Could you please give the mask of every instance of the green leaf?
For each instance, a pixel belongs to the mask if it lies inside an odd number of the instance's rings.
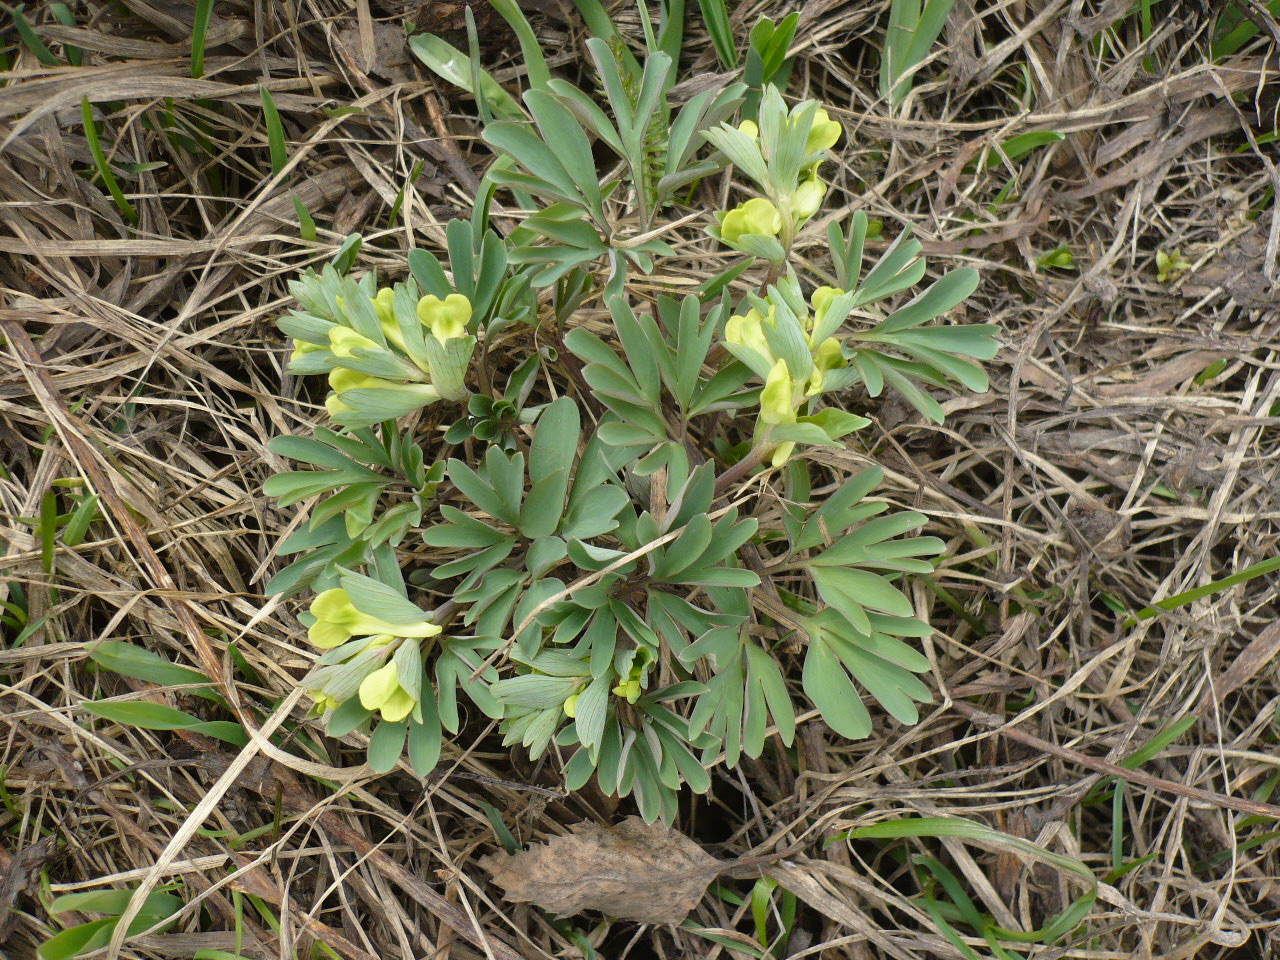
[[[440,718],[436,708],[435,698],[429,693],[421,702],[423,722],[410,722],[408,732],[408,753],[411,767],[417,776],[424,777],[432,771],[438,763],[443,741]]]
[[[617,516],[631,499],[623,488],[611,483],[603,483],[579,494],[576,486],[567,511],[561,525],[560,531],[564,537],[585,540],[608,533],[617,527]]]
[[[193,12],[193,16],[191,40],[191,64],[190,77],[198,79],[204,75],[204,62],[208,28],[211,18],[214,0],[196,0]]]
[[[542,90],[534,89],[527,92],[524,98],[546,143],[555,145],[556,153],[578,190],[585,199],[593,216],[603,220],[602,201],[599,179],[589,141],[573,113],[556,97]]]
[[[568,697],[572,695],[581,682],[577,678],[529,675],[506,678],[495,683],[489,688],[493,696],[503,703],[539,709],[559,708]]]
[[[531,87],[538,91],[545,88],[550,78],[550,74],[542,51],[532,28],[516,0],[490,0],[490,4],[506,21],[516,35],[521,49],[521,57]]]
[[[850,620],[864,632],[869,632],[869,623],[861,612],[864,607],[896,616],[910,617],[914,611],[910,601],[885,578],[864,570],[841,567],[815,566],[811,570],[820,595],[827,603],[849,616]],[[859,610],[857,618],[849,615],[847,607]]]
[[[68,520],[62,532],[62,542],[69,547],[74,547],[82,543],[92,522],[99,517],[98,505],[100,499],[98,494],[86,494],[80,501]]]
[[[566,108],[570,110],[579,121],[593,132],[620,157],[625,157],[625,150],[617,129],[605,113],[592,99],[572,84],[560,79],[552,79],[548,85],[548,89],[562,100]]]
[[[834,442],[851,433],[868,426],[871,421],[864,417],[849,413],[834,407],[827,407],[815,415],[798,418],[798,422],[818,426],[830,441]]]
[[[85,137],[98,174],[120,212],[132,225],[138,222],[137,212],[125,196],[107,162],[106,156],[100,143],[98,131],[90,102],[86,97],[81,100],[81,113]]]
[[[61,62],[38,36],[27,19],[22,12],[25,4],[21,4],[8,10],[20,37],[25,45],[42,65],[54,67],[62,66]]]
[[[327,732],[331,737],[340,738],[346,736],[363,725],[368,719],[374,715],[374,711],[364,708],[356,696],[338,705],[328,717],[327,724]]]
[[[511,539],[508,535],[450,505],[441,505],[441,516],[448,522],[425,529],[422,534],[424,542],[431,546],[444,547],[467,548],[487,547]]]
[[[141,646],[121,641],[103,641],[93,645],[90,650],[90,658],[101,667],[121,675],[165,686],[198,683],[210,683],[209,678],[199,671],[180,666]]]
[[[524,536],[534,540],[552,535],[559,525],[564,505],[564,495],[569,482],[569,470],[561,469],[532,484],[520,512],[519,529]]]
[[[408,725],[407,721],[391,722],[383,720],[378,723],[370,738],[367,750],[367,762],[373,771],[380,774],[390,772],[395,766],[403,753]]]
[[[472,67],[470,58],[440,38],[430,34],[418,34],[411,37],[408,42],[411,51],[430,69],[449,82],[476,96],[477,90],[472,81]],[[524,114],[519,104],[487,71],[478,70],[479,85],[484,97],[497,116],[509,119],[523,118]]]
[[[576,402],[571,397],[561,397],[547,406],[539,416],[536,430],[530,449],[528,472],[530,480],[536,483],[549,477],[558,472],[563,472],[567,476],[573,465],[580,435],[580,416]]]
[[[723,122],[719,127],[707,130],[704,134],[705,138],[724,154],[733,165],[758,184],[767,184],[769,180],[769,173],[757,141],[736,128]]]
[[[1065,140],[1065,134],[1055,131],[1031,131],[1013,137],[1001,144],[987,156],[983,169],[991,169],[1001,165],[1003,160],[1013,161],[1034,149]]]
[[[485,126],[481,137],[493,147],[508,155],[531,174],[552,189],[550,195],[568,203],[579,205],[590,210],[590,205],[579,189],[557,153],[547,144],[531,132],[528,126],[505,121],[499,121]],[[526,189],[532,189],[533,184],[525,184]]]
[[[361,612],[393,624],[416,624],[428,619],[428,615],[396,589],[382,582],[360,574],[346,573],[340,578],[341,586],[347,591],[354,606]]]
[[[595,678],[577,698],[575,713],[575,724],[580,742],[589,750],[594,751],[600,744],[605,727],[610,691],[616,678],[611,674],[605,674]]]
[[[455,459],[448,460],[446,471],[450,481],[470,502],[490,516],[514,526],[518,520],[518,513],[500,499],[493,487],[480,478],[465,462]]]
[[[103,719],[123,725],[152,730],[168,730],[187,729],[202,722],[197,717],[161,704],[144,701],[89,701],[81,704],[87,712]]]
[[[37,956],[43,960],[67,960],[98,949],[108,943],[118,923],[118,918],[111,917],[92,921],[65,929],[40,945],[37,949]]]
[[[979,278],[977,271],[971,268],[962,268],[946,275],[931,285],[906,305],[893,313],[882,323],[875,328],[875,332],[882,334],[891,334],[916,326],[936,318],[957,305],[976,290]]]
[[[651,343],[647,339],[637,318],[625,300],[618,298],[609,302],[610,311],[625,352],[628,366],[636,384],[640,387],[642,398],[656,407],[661,398],[661,379],[658,358]]]
[[[922,248],[919,242],[912,238],[909,224],[890,245],[863,281],[858,287],[858,296],[851,307],[865,306],[916,284],[924,275],[926,267],[924,261],[917,258]]]
[[[811,633],[802,674],[802,682],[805,693],[834,732],[850,739],[862,739],[871,733],[870,715],[841,664],[821,635]]]
[[[881,96],[889,100],[891,108],[896,111],[911,89],[913,82],[912,72],[927,55],[929,50],[940,34],[954,0],[922,0],[913,0],[892,0],[884,50],[882,57],[879,88]]]
[[[66,912],[92,912],[118,916],[124,913],[133,897],[135,891],[110,889],[62,895],[54,899],[49,908],[49,912],[54,915]],[[179,897],[166,893],[152,893],[145,898],[137,916],[156,920],[171,916],[184,906]]]

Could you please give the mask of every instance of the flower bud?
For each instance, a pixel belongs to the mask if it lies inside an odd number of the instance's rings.
[[[823,341],[814,354],[813,359],[815,368],[809,379],[806,396],[812,397],[822,392],[827,372],[833,370],[840,369],[846,366],[839,341],[832,336]]]
[[[328,332],[331,348],[335,356],[343,358],[353,358],[355,349],[376,351],[383,349],[380,345],[350,328],[342,326],[333,326]]]
[[[289,359],[289,363],[294,363],[302,357],[313,353],[326,351],[328,348],[322,345],[300,340],[294,340],[294,348]]]
[[[820,208],[826,192],[826,186],[815,176],[800,185],[791,195],[791,212],[798,221],[806,220],[814,215]]]

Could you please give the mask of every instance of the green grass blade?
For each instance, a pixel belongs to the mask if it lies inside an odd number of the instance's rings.
[[[196,78],[203,76],[204,70],[205,46],[214,0],[197,0],[195,7],[192,31],[191,77]]]
[[[1140,621],[1149,619],[1161,612],[1174,610],[1217,592],[1280,569],[1280,556],[1248,566],[1229,576],[1158,601],[1140,610],[1125,620],[1125,626],[1132,626]]]
[[[273,98],[265,86],[260,86],[261,99],[267,131],[272,172],[273,176],[277,176],[285,169],[288,159],[285,137],[281,119]]]
[[[616,27],[599,0],[573,0],[574,4],[587,26],[588,31],[592,36],[607,40],[618,32]]]
[[[414,165],[405,184],[399,189],[389,214],[387,223],[388,229],[392,226],[399,215],[409,187],[414,184],[424,168],[424,161],[420,158]]]
[[[410,50],[430,69],[444,79],[475,96],[478,90],[472,79],[472,64],[470,58],[440,38],[429,34],[417,34],[409,39]],[[506,119],[524,119],[524,113],[518,102],[486,71],[479,70],[479,83],[486,100],[491,107],[495,116]]]
[[[318,234],[315,222],[308,209],[296,195],[291,194],[291,199],[298,217],[301,238],[307,242],[316,242]]]
[[[1253,21],[1239,15],[1238,9],[1234,4],[1227,8],[1229,12],[1237,14],[1239,20],[1229,29],[1223,30],[1221,17],[1216,21],[1212,32],[1215,38],[1210,45],[1210,56],[1215,62],[1235,54],[1257,35],[1259,28]],[[1273,16],[1280,16],[1280,0],[1272,0],[1264,9]]]
[[[1079,860],[1052,852],[1020,838],[994,830],[984,824],[959,818],[943,817],[910,817],[884,821],[844,832],[828,842],[861,838],[900,839],[911,837],[955,837],[992,846],[998,849],[1008,849],[1046,862],[1064,871],[1074,874],[1088,885],[1087,891],[1038,929],[1024,932],[991,926],[989,930],[1002,940],[1025,943],[1052,943],[1077,927],[1097,899],[1098,883],[1090,868]]]
[[[86,139],[98,173],[121,213],[132,225],[138,223],[138,217],[135,209],[125,196],[107,163],[106,157],[101,145],[91,105],[87,98],[82,98],[81,110]]]
[[[941,32],[954,0],[926,0],[922,9],[921,0],[892,0],[881,66],[880,92],[889,102],[892,109],[897,110],[913,86],[912,72],[925,58]]]
[[[703,17],[704,23],[718,58],[725,69],[736,69],[738,62],[738,54],[726,5],[725,0],[698,0]]]
[[[507,22],[516,34],[524,61],[530,86],[534,89],[545,89],[551,78],[541,47],[529,22],[515,0],[490,0],[491,5]]]
[[[60,66],[61,62],[36,34],[30,23],[22,13],[25,5],[20,5],[9,10],[11,17],[23,43],[44,66]]]
[[[464,9],[468,43],[468,53],[470,61],[471,89],[476,100],[477,112],[483,128],[494,119],[492,110],[485,94],[485,89],[481,76],[482,72],[478,34],[473,13],[470,7]]]
[[[76,22],[74,15],[67,4],[62,2],[49,4],[49,10],[63,26],[76,27]],[[63,51],[69,64],[76,66],[81,66],[83,61],[82,52],[78,47],[63,42]]]

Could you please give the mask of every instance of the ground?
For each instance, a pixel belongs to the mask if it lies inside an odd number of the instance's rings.
[[[1209,5],[1189,0],[957,0],[905,103],[891,111],[878,89],[889,3],[801,3],[788,96],[821,98],[847,132],[836,153],[834,217],[863,209],[890,237],[913,224],[933,269],[974,265],[983,280],[956,319],[1001,326],[990,391],[948,401],[946,426],[933,427],[900,402],[849,398],[875,421],[848,454],[884,465],[890,499],[926,514],[948,557],[912,598],[937,631],[926,643],[934,700],[910,728],[879,714],[872,737],[850,744],[808,717],[791,763],[775,754],[717,779],[711,798],[685,802],[675,827],[719,857],[786,855],[712,887],[682,927],[549,915],[504,901],[477,861],[500,848],[497,824],[525,844],[584,820],[617,823],[633,809],[592,792],[564,796],[557,765],[509,752],[482,722],[469,725],[431,777],[367,777],[359,737],[328,741],[306,723],[297,683],[312,661],[297,617],[303,601],[263,598],[281,536],[304,519],[262,495],[262,481],[288,465],[265,445],[322,417],[314,392],[283,370],[289,346],[272,321],[291,305],[285,282],[360,233],[358,267],[401,276],[408,248],[441,248],[445,220],[469,213],[471,193],[488,162],[470,97],[410,57],[401,22],[467,46],[461,3],[310,0],[216,3],[193,70],[192,4],[34,3],[0,18],[0,343],[0,699],[2,745],[0,943],[13,958],[106,910],[48,911],[59,894],[155,886],[188,904],[174,926],[124,941],[126,956],[541,957],[764,956],[849,957],[1267,958],[1280,954],[1280,850],[1271,795],[1280,780],[1277,567],[1280,538],[1280,218],[1276,213],[1277,22],[1260,0]],[[1103,887],[1078,929],[1052,945],[990,947],[958,919],[964,949],[944,937],[900,845],[830,842],[851,825],[888,814],[967,817],[1087,863]],[[910,848],[941,859],[977,913],[1029,930],[1081,892],[1058,871],[997,846],[944,841]],[[225,723],[225,709],[193,693],[188,673],[104,665],[100,642],[122,642],[218,680],[254,718],[290,718],[285,745],[241,752],[210,735],[220,728],[151,729],[85,708],[90,701],[148,702]],[[581,78],[584,28],[571,4],[524,4],[557,74]],[[515,38],[487,4],[473,0],[484,65],[515,92],[524,75]],[[725,79],[693,3],[681,67],[692,85]],[[740,45],[761,16],[785,16],[785,3],[734,4],[729,22]],[[703,239],[689,276],[707,277],[730,256]],[[625,2],[615,18],[631,42],[643,42],[639,19]],[[800,256],[824,254],[820,223],[801,237]]]

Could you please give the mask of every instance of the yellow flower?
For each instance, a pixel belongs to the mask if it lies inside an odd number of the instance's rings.
[[[400,384],[343,367],[338,367],[329,372],[328,381],[331,388],[339,393],[355,389],[396,389]]]
[[[326,409],[332,419],[337,420],[356,409],[342,399],[342,394],[347,391],[362,389],[373,389],[390,390],[405,394],[412,394],[424,405],[440,399],[442,394],[431,384],[397,382],[376,377],[338,366],[330,372],[328,377],[329,385],[335,392],[328,397],[325,402]]]
[[[805,220],[814,215],[820,207],[826,192],[826,186],[817,178],[816,174],[801,184],[791,195],[791,211],[796,220]]]
[[[404,339],[395,316],[393,307],[394,295],[392,288],[382,288],[375,297],[371,299],[384,335],[388,341],[402,350],[406,349]]]
[[[781,215],[773,203],[763,198],[754,198],[725,213],[720,225],[721,238],[728,244],[733,245],[744,235],[752,234],[770,236],[776,236],[782,229]]]
[[[340,326],[330,327],[328,334],[332,351],[335,356],[343,358],[353,358],[355,349],[374,350],[382,349],[378,344],[348,327]]]
[[[806,153],[811,153],[832,148],[838,141],[843,131],[841,124],[837,121],[831,120],[827,111],[820,106],[815,112],[808,135],[806,146]]]
[[[832,302],[846,291],[833,287],[823,286],[815,289],[810,299],[813,312],[812,320],[809,326],[810,331],[821,325],[827,310]]]
[[[338,421],[348,414],[354,412],[355,408],[349,404],[345,403],[337,393],[332,393],[325,400],[324,404],[327,412],[332,420]]]
[[[765,386],[760,395],[760,420],[769,426],[795,423],[797,419],[795,399],[795,385],[784,360],[778,359],[766,379]],[[776,467],[785,463],[795,446],[795,442],[784,442],[775,448],[772,459],[772,465]]]
[[[563,704],[563,710],[566,716],[571,719],[576,718],[576,708],[579,696],[578,694],[574,694],[565,700]]]
[[[347,591],[341,588],[333,588],[318,594],[310,606],[310,612],[317,620],[308,630],[308,638],[311,643],[323,649],[336,647],[356,636],[386,635],[390,637],[426,638],[439,634],[443,628],[424,619],[415,623],[394,624],[361,612],[353,604]]]
[[[361,704],[367,710],[380,712],[384,721],[397,722],[406,718],[412,711],[417,702],[399,683],[397,665],[393,662],[389,662],[366,677],[359,686],[358,693]]]
[[[614,695],[625,698],[629,703],[634,704],[642,694],[642,680],[645,668],[651,659],[645,650],[646,656],[636,658],[643,662],[633,664],[628,673],[627,677],[611,690]]]
[[[770,371],[760,397],[760,417],[763,422],[774,425],[796,422],[797,417],[794,400],[795,386],[785,361],[779,358]]]
[[[757,139],[759,135],[759,130],[758,125],[753,121],[748,119],[743,121],[738,125],[738,130],[747,136],[752,139]]]
[[[322,345],[300,340],[294,340],[295,345],[289,359],[290,363],[298,361],[302,357],[312,353],[325,351],[327,348]]]
[[[312,696],[316,713],[318,715],[334,710],[341,705],[341,702],[319,690],[308,691]]]
[[[818,348],[814,353],[813,358],[815,368],[809,379],[806,395],[810,397],[815,396],[821,392],[828,371],[843,368],[845,364],[839,341],[832,337],[828,337]]]
[[[763,323],[768,322],[773,325],[772,317],[768,321],[753,307],[746,315],[735,315],[730,317],[725,326],[725,339],[729,342],[755,350],[766,360],[773,360],[773,355],[763,331]]]
[[[629,703],[634,704],[638,699],[642,691],[641,684],[639,679],[629,679],[612,688],[612,693],[620,697],[624,697]]]
[[[436,340],[442,343],[449,339],[464,336],[472,313],[472,305],[464,295],[454,293],[447,296],[443,301],[430,294],[420,299],[417,308],[417,314],[421,322],[429,328]]]

